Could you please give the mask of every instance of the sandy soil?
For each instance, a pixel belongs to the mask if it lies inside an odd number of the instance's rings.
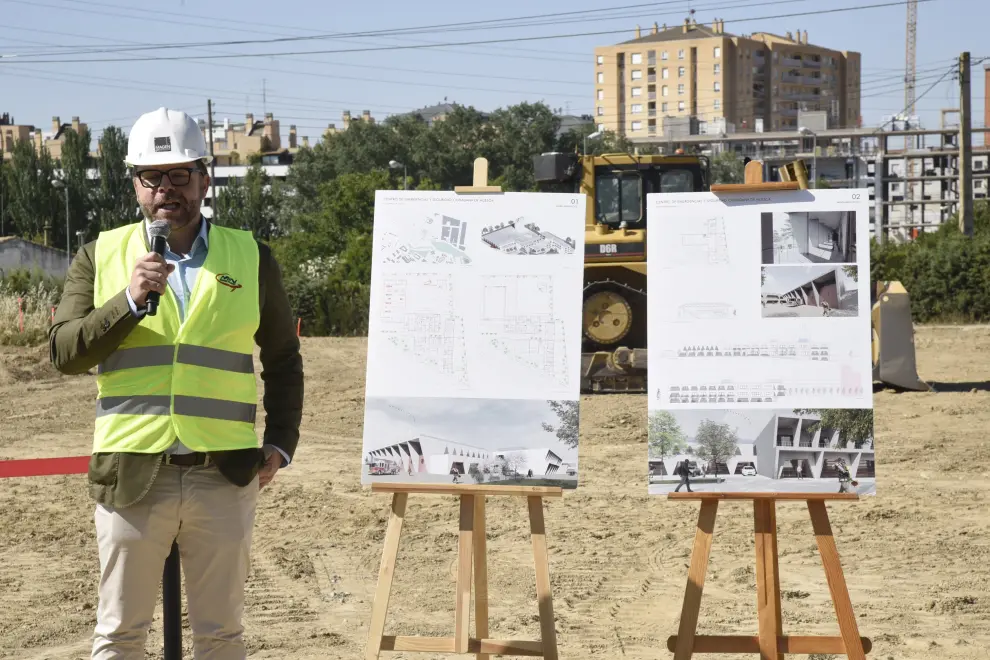
[[[917,335],[920,376],[945,385],[941,394],[880,392],[875,396],[878,443],[878,498],[829,506],[861,632],[875,641],[873,659],[977,659],[990,649],[990,515],[990,447],[984,430],[990,426],[990,328],[921,328]],[[365,341],[306,338],[307,406],[297,459],[261,497],[245,619],[251,658],[354,659],[363,655],[389,503],[387,496],[369,494],[359,484]],[[665,639],[676,632],[698,506],[646,495],[645,396],[593,396],[583,400],[579,489],[547,504],[547,527],[561,658],[666,658]],[[81,476],[0,481],[0,623],[0,657],[26,660],[86,658],[94,616],[97,561],[90,503]],[[0,459],[81,454],[88,451],[93,420],[94,377],[62,377],[49,368],[44,348],[0,352]],[[386,630],[386,634],[453,635],[457,508],[452,498],[414,497],[410,500]],[[539,637],[531,548],[523,501],[489,501],[491,637]],[[740,503],[721,507],[699,629],[710,634],[756,633],[752,508]],[[805,507],[796,503],[779,505],[781,572],[785,634],[839,634]],[[160,609],[148,644],[149,658],[161,656]],[[382,658],[438,658],[455,656],[382,653]]]

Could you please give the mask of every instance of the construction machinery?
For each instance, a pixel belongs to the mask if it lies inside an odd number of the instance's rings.
[[[903,389],[919,391],[931,391],[931,386],[921,380],[917,374],[913,327],[908,293],[899,281],[876,282],[876,289],[872,292],[871,311],[873,382],[879,382]]]
[[[534,157],[535,179],[549,189],[586,194],[589,203],[586,208],[581,392],[645,392],[647,367],[647,270],[646,255],[647,215],[646,200],[649,193],[703,192],[709,188],[709,161],[705,156],[680,154],[671,156],[618,154],[590,155],[548,153]]]

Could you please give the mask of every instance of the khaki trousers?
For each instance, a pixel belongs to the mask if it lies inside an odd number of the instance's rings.
[[[144,660],[146,640],[161,587],[164,564],[174,539],[179,546],[189,622],[193,639],[193,657],[197,660],[245,660],[246,652],[242,639],[242,619],[245,583],[248,575],[252,532],[259,489],[257,478],[244,489],[229,483],[214,466],[185,467],[162,465],[147,495],[135,505],[117,510],[97,504],[95,517],[101,572],[92,660]]]

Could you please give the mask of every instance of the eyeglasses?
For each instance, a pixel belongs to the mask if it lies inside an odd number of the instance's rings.
[[[167,176],[169,180],[174,186],[181,187],[187,185],[191,179],[192,174],[199,170],[195,168],[176,168],[166,171],[150,169],[137,172],[135,174],[145,188],[151,188],[158,187],[161,183],[164,177]]]

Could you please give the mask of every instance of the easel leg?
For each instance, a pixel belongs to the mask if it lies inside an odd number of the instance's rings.
[[[775,503],[771,500],[758,500],[754,501],[754,522],[757,570],[756,574],[758,601],[757,605],[758,613],[759,641],[761,660],[783,660],[783,654],[778,652],[778,638],[782,633],[776,534]]]
[[[685,595],[683,603],[675,649],[674,660],[688,660],[692,658],[703,589],[711,550],[713,530],[718,506],[718,500],[704,500],[701,504]]]
[[[478,639],[487,639],[489,635],[487,577],[486,530],[485,510],[486,500],[486,495],[475,495],[474,514],[474,561],[475,583],[475,621],[476,635]],[[476,660],[489,660],[490,654],[477,653]]]
[[[772,573],[774,585],[773,595],[774,599],[775,621],[775,632],[777,637],[783,636],[781,601],[777,537],[776,504],[774,500],[769,500],[767,504],[769,519],[769,528],[771,532],[771,547]],[[785,660],[784,654],[778,652],[775,660]]]
[[[813,527],[826,575],[847,657],[853,660],[865,660],[865,654],[854,612],[848,591],[828,516],[825,502],[808,500],[808,505]]]
[[[372,612],[366,655],[366,660],[378,660],[382,640],[392,581],[394,573],[402,524],[404,519],[408,493],[393,493],[390,517],[385,538],[381,564]]]
[[[550,581],[549,569],[542,496],[528,496],[528,505],[535,564],[536,586],[541,628],[541,637],[543,656],[546,660],[558,660],[556,633]]]
[[[460,504],[458,570],[456,591],[455,629],[454,653],[467,653],[469,649],[470,629],[470,613],[472,580],[473,542],[475,495],[460,495]]]

